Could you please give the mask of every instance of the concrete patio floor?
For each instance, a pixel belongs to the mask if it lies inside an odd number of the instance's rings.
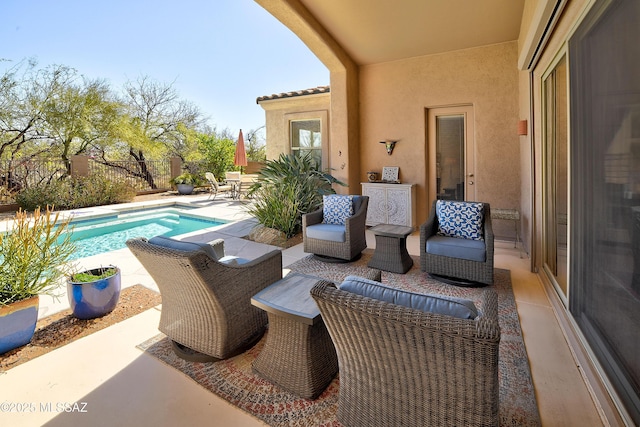
[[[261,426],[265,424],[224,401],[206,390],[181,373],[139,350],[136,345],[158,334],[157,328],[161,307],[159,306],[74,342],[0,374],[0,426],[111,426],[115,425],[126,426]],[[529,259],[522,258],[511,242],[498,241],[495,252],[495,267],[511,270],[512,281],[543,426],[602,426],[600,417],[555,317],[552,307],[537,276],[529,271]],[[226,254],[254,258],[276,247],[242,239],[257,222],[247,214],[242,202],[220,199],[210,201],[200,195],[187,200],[202,207],[199,211],[213,217],[233,221],[226,225],[189,234],[189,240],[210,241],[216,238],[224,238]],[[155,283],[127,249],[82,259],[79,265],[89,267],[114,263],[121,268],[123,287],[139,284],[157,290]],[[42,298],[40,316],[46,316],[67,307],[64,297],[58,302]],[[305,255],[301,244],[283,251],[283,269]],[[407,240],[408,251],[413,255],[419,255],[419,234],[415,231]],[[184,197],[160,201],[138,202],[132,206],[147,206],[175,201],[187,201]],[[367,230],[368,248],[375,248],[375,237]]]

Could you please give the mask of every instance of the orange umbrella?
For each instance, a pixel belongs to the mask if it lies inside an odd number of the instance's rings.
[[[235,166],[247,166],[247,161],[245,148],[243,135],[241,129],[240,131],[235,151],[234,162]]]

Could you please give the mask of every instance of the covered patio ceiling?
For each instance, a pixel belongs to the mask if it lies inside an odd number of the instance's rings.
[[[398,2],[387,0],[299,0],[358,64],[365,65],[501,43],[518,39],[525,0],[405,0]]]

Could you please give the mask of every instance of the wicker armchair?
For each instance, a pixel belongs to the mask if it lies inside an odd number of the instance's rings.
[[[192,360],[225,359],[241,352],[257,341],[265,331],[267,320],[265,312],[251,305],[251,297],[261,290],[282,278],[282,251],[275,250],[252,260],[245,260],[234,257],[221,257],[224,253],[222,239],[215,240],[211,248],[184,250],[176,249],[181,244],[191,244],[170,239],[174,248],[155,244],[154,239],[135,238],[125,243],[156,282],[162,297],[162,308],[159,330],[174,341],[174,349],[179,356]]]
[[[497,310],[497,294],[491,289],[485,290],[479,305],[480,315],[472,320],[425,312],[381,301],[338,289],[330,282],[322,281],[312,288],[311,293],[317,304],[337,351],[340,380],[337,419],[347,427],[396,426],[497,426],[499,403],[498,358],[500,335]]]
[[[369,196],[354,196],[353,202],[354,214],[346,220],[344,226],[333,226],[333,228],[339,228],[338,233],[333,230],[327,230],[331,225],[323,224],[323,208],[302,216],[302,227],[304,252],[316,254],[322,259],[350,261],[358,258],[363,250],[367,247],[365,235],[366,225],[365,227]],[[329,238],[324,237],[323,234],[327,234]],[[309,229],[314,226],[314,230]],[[341,236],[336,237],[336,233]]]
[[[443,238],[437,235],[438,227],[438,219],[436,213],[436,201],[434,201],[428,219],[420,228],[420,265],[422,271],[447,278],[461,279],[462,283],[454,280],[447,283],[467,286],[476,284],[487,285],[493,284],[494,270],[494,235],[492,227],[490,205],[483,202],[483,231],[484,245],[483,250],[486,257],[481,261],[431,253],[427,250],[429,238]],[[459,242],[464,239],[449,238]]]

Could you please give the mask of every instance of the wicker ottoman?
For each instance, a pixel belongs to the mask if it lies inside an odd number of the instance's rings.
[[[381,224],[371,228],[370,231],[374,233],[376,240],[376,247],[373,255],[368,265],[369,267],[395,273],[405,274],[412,266],[414,262],[408,253],[406,246],[406,237],[413,232],[413,228],[406,226],[387,224]]]
[[[335,376],[338,370],[337,355],[332,341],[320,315],[319,310],[309,291],[321,278],[297,273],[290,273],[284,278],[264,289],[252,298],[252,304],[266,311],[269,319],[269,329],[265,345],[253,364],[253,369],[257,374],[291,392],[303,397],[313,399],[319,396]]]

